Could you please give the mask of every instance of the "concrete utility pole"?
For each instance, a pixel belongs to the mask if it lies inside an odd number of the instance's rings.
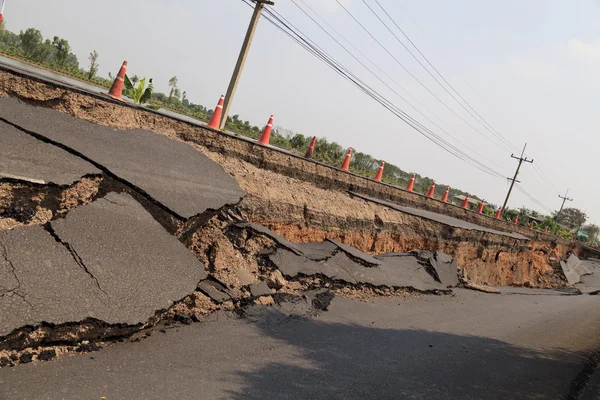
[[[554,219],[556,223],[557,222],[558,222],[560,215],[561,214],[564,207],[566,201],[573,201],[573,199],[567,197],[569,189],[568,188],[564,196],[559,195],[558,197],[563,199],[561,207]]]
[[[249,50],[263,8],[265,4],[274,5],[274,2],[266,0],[251,0],[255,2],[255,7],[238,59],[225,96],[224,104],[222,116],[219,128],[223,130],[225,126],[229,112],[233,99]]]
[[[523,157],[527,144],[526,142],[520,157],[515,157],[514,154],[511,154],[511,157],[516,159],[519,160],[519,161],[515,174],[513,178],[507,178],[507,179],[512,181],[502,208],[502,215],[503,215],[506,209],[507,204],[513,188],[515,182],[521,183],[517,179],[521,166],[523,162],[533,163],[534,160],[529,160],[525,157],[526,158]]]

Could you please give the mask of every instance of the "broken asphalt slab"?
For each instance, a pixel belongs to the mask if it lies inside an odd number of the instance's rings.
[[[491,229],[478,225],[455,218],[425,210],[404,206],[352,192],[349,192],[352,196],[388,207],[401,212],[423,218],[457,228],[485,232],[497,235],[505,236],[521,240],[530,240],[526,237],[517,233],[505,232]]]
[[[591,264],[583,263],[576,255],[572,254],[565,260],[561,260],[560,263],[563,272],[569,284],[573,285],[579,283],[583,275],[589,275],[594,272],[587,266],[591,266]]]
[[[410,287],[422,291],[428,291],[445,290],[444,286],[438,283],[419,262],[417,258],[413,256],[386,258],[376,267],[368,267],[356,262],[343,252],[336,253],[333,257],[322,263],[313,261],[303,256],[296,255],[284,249],[278,249],[275,253],[268,256],[270,260],[285,276],[293,278],[301,275],[306,276],[322,275],[330,279],[345,282],[349,284],[366,284],[374,286],[390,287]]]
[[[36,326],[43,322],[57,324],[81,321],[92,318],[111,324],[134,325],[145,322],[159,310],[166,309],[195,290],[199,281],[207,277],[204,267],[176,238],[171,235],[138,203],[130,195],[110,193],[105,197],[70,211],[65,218],[51,223],[52,231],[36,225],[0,232],[0,308],[2,312],[0,320],[0,336],[6,335],[18,328],[28,325]]]
[[[231,296],[226,293],[226,288],[220,284],[209,280],[204,280],[198,285],[198,289],[206,295],[218,303],[223,303],[223,302],[231,300]]]
[[[8,124],[0,122],[0,179],[7,178],[26,181],[41,184],[71,185],[86,175],[101,174],[100,170],[88,162],[67,152],[59,147],[40,141]]]
[[[346,253],[350,256],[356,259],[360,262],[366,264],[370,266],[376,266],[381,265],[381,261],[355,248],[333,240],[327,238],[327,241],[335,245],[341,250]]]
[[[431,265],[435,271],[439,280],[444,286],[449,287],[454,287],[459,284],[457,262],[453,258],[446,254],[440,251],[436,251],[429,259]]]
[[[265,227],[257,224],[242,222],[234,225],[234,227],[241,229],[248,229],[260,234],[262,234],[270,238],[276,242],[281,246],[291,251],[298,256],[303,254],[301,250],[297,244],[291,242],[272,231]]]
[[[325,260],[333,256],[336,251],[338,251],[339,247],[330,241],[324,241],[326,242],[306,243],[301,243],[296,245],[306,257],[314,261],[320,261]]]
[[[145,321],[158,310],[167,309],[175,302],[192,293],[196,288],[200,280],[208,278],[204,267],[188,249],[169,233],[138,203],[130,195],[111,192],[103,198],[69,212],[65,219],[53,221],[51,225],[59,239],[72,248],[89,274],[93,276],[111,304],[117,307],[111,314],[98,318],[109,323],[118,323],[137,324]]]
[[[75,260],[69,250],[59,243],[41,226],[35,225],[7,231],[0,231],[0,301],[0,338],[16,329],[28,325],[36,325],[42,322],[57,324],[82,320],[89,317],[99,317],[106,316],[110,310],[106,309],[106,296],[97,286],[93,278],[86,273]]]
[[[236,204],[245,194],[232,177],[224,171],[220,165],[189,145],[146,130],[137,129],[129,131],[124,131],[88,122],[51,109],[25,104],[14,97],[0,98],[0,118],[25,130],[32,134],[67,148],[143,192],[180,217],[186,219],[210,210],[216,210],[228,204]]]

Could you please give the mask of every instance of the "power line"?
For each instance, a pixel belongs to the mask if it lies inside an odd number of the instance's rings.
[[[517,186],[517,189],[524,194],[533,202],[537,205],[542,208],[547,212],[551,212],[553,210],[537,199],[523,188],[522,186]]]
[[[501,147],[501,145],[490,138],[470,123],[449,106],[434,93],[405,66],[364,26],[339,0],[335,0],[338,4],[377,44],[403,69],[432,96],[447,109],[476,132],[491,142]],[[387,27],[383,21],[381,22]]]
[[[355,75],[329,55],[292,25],[274,10],[270,8],[265,8],[266,13],[265,18],[277,28],[292,39],[343,77],[348,80],[369,96],[375,100],[422,135],[443,149],[480,170],[495,177],[501,177],[502,175],[488,166],[482,163],[442,138],[397,107],[393,103],[366,84]]]
[[[420,50],[405,32],[401,28],[381,4],[378,0],[375,1],[381,9],[409,42],[427,63],[440,77],[448,86],[462,101],[468,108],[468,109],[460,102],[437,79],[403,43],[394,35],[396,38],[411,55],[428,73],[444,90],[476,120],[481,123],[483,127],[490,131],[495,136],[511,147],[516,149],[516,147],[489,124],[460,94],[446,79],[439,71]],[[362,0],[378,19],[383,22],[366,2],[365,0]],[[384,24],[393,35],[390,29]]]
[[[344,50],[371,74],[395,94],[409,106],[431,123],[436,127],[473,153],[479,153],[488,162],[502,168],[507,167],[497,163],[482,155],[480,151],[476,151],[468,145],[456,138],[413,105],[412,103],[408,101],[379,76],[345,46],[341,43],[326,29],[305,10],[293,0],[291,0],[293,4]],[[397,85],[402,90],[412,99],[441,121],[444,122],[442,119],[422,104],[403,87],[380,68],[378,65],[371,61],[355,46],[334,28],[322,17],[303,0],[299,0],[325,24],[346,42],[364,58],[368,61],[391,81]],[[465,137],[457,133],[460,136],[465,139]]]

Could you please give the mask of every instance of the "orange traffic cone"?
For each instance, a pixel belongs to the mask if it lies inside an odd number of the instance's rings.
[[[382,180],[382,176],[384,169],[385,162],[383,161],[382,161],[380,166],[378,170],[374,179],[379,182]]]
[[[348,171],[352,155],[352,148],[350,148],[347,153],[344,160],[342,165],[341,168],[344,171]]]
[[[413,174],[409,181],[408,186],[407,184],[406,190],[413,192],[414,186],[416,174]]]
[[[271,115],[266,126],[265,127],[261,137],[258,142],[264,145],[268,145],[269,144],[271,132],[273,124],[274,117],[275,116]]]
[[[502,208],[503,207],[499,207],[495,215],[496,220],[497,219],[500,219],[501,218]]]
[[[530,230],[533,230],[534,221],[531,221],[529,227]]]
[[[128,65],[127,61],[124,61],[120,70],[115,79],[111,88],[107,95],[116,100],[123,101],[122,97],[122,93],[124,85],[124,80],[126,73],[127,65]]]
[[[435,190],[436,183],[434,181],[427,194],[427,197],[432,198],[433,198]]]
[[[544,232],[545,234],[549,232],[548,231],[549,227],[547,227],[549,226],[545,227]]]
[[[317,138],[318,137],[314,136],[308,149],[304,157],[309,159],[312,158],[314,152],[317,139]]]
[[[221,123],[222,112],[224,101],[224,95],[222,95],[219,100],[217,105],[214,111],[208,124],[209,127],[215,129],[219,129],[220,121]]]
[[[481,214],[483,213],[483,209],[485,204],[485,200],[482,200],[478,208],[477,212]]]
[[[446,191],[445,192],[442,197],[441,201],[447,203],[448,201],[449,194],[450,188],[451,187],[447,187]]]
[[[468,209],[469,201],[469,196],[467,193],[467,195],[461,206],[461,208],[466,209]]]

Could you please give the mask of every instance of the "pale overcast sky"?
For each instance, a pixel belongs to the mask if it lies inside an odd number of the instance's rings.
[[[521,186],[550,209],[561,206],[556,187],[576,200],[566,205],[587,210],[591,222],[600,222],[598,173],[600,66],[600,2],[591,0],[506,0],[501,2],[484,0],[379,0],[382,6],[440,72],[490,125],[518,148],[528,143],[527,156],[535,160],[535,166],[524,164],[520,178]],[[240,0],[187,0],[155,1],[7,0],[5,15],[8,30],[17,31],[36,26],[46,38],[57,35],[68,39],[83,68],[88,66],[88,54],[95,49],[100,53],[100,75],[115,74],[123,60],[129,61],[129,74],[154,78],[158,90],[166,92],[168,79],[176,74],[190,101],[213,108],[219,96],[225,92],[252,10]],[[263,19],[260,23],[233,106],[233,113],[262,127],[273,112],[276,124],[307,135],[323,136],[395,164],[407,171],[412,171],[483,197],[491,203],[502,204],[508,185],[506,180],[489,176],[440,149],[305,51]],[[299,10],[291,0],[276,0],[275,10],[284,16],[324,49],[410,115],[506,177],[513,175],[517,160],[510,159],[510,151],[491,142],[496,139],[476,121],[438,85],[379,22],[361,0],[341,1],[387,49],[442,101],[481,133],[475,131],[427,92],[382,49],[345,13],[336,0],[303,0],[340,33],[420,102],[411,104],[470,148],[466,149],[411,108],[361,66]],[[511,198],[510,207],[523,205],[546,212],[517,189]],[[375,0],[365,0],[384,18]],[[399,37],[405,40],[389,19],[384,19]],[[371,66],[382,78],[402,94],[393,83]],[[553,183],[548,184],[536,167]]]

